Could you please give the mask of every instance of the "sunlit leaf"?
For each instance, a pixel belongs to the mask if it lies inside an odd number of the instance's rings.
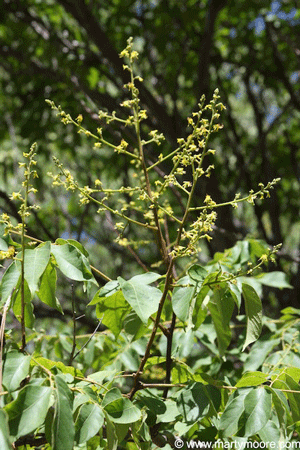
[[[208,272],[203,266],[196,264],[197,265],[192,265],[188,270],[188,274],[191,279],[198,283],[202,284],[204,280],[208,274]]]
[[[136,313],[136,312],[132,310],[129,313],[126,317],[124,321],[124,330],[129,336],[131,340],[135,340],[146,334],[149,330],[144,324]]]
[[[146,272],[146,273],[134,276],[135,277],[132,277],[130,281],[134,283],[144,284],[148,285],[156,281],[160,278],[161,278],[161,275],[153,272]]]
[[[97,433],[102,426],[104,421],[104,415],[101,409],[98,405],[94,404],[83,404],[80,409],[75,423],[75,441],[77,444],[81,444],[87,441]]]
[[[226,287],[224,288],[214,290],[214,295],[213,299],[209,302],[207,306],[211,314],[217,335],[218,347],[221,355],[223,355],[229,344],[231,340],[231,336],[230,321],[233,311],[234,307],[234,302],[230,293]]]
[[[51,244],[51,252],[55,258],[57,264],[59,268],[65,276],[73,280],[80,281],[88,281],[93,279],[93,276],[88,264],[86,257],[74,246],[68,243],[68,244],[59,245]]]
[[[33,312],[32,295],[27,282],[25,278],[24,283],[24,316],[25,326],[29,328],[33,328],[35,318]],[[13,296],[13,311],[17,319],[21,322],[22,312],[22,292],[21,287],[19,282],[18,287]]]
[[[245,398],[244,403],[244,408],[245,408],[243,417],[244,431],[244,436],[246,437],[254,435],[262,429],[267,423],[270,418],[271,414],[271,410],[272,398],[271,393],[267,389],[263,388],[256,388],[251,390]]]
[[[102,301],[102,298],[107,297],[115,293],[120,289],[119,282],[116,280],[112,280],[107,283],[101,288],[97,291],[89,305],[94,305]]]
[[[110,296],[106,297],[102,297],[100,302],[97,305],[96,310],[97,318],[102,320],[102,323],[108,327],[112,331],[116,337],[118,336],[123,327],[123,322],[125,318],[130,310],[130,307],[128,303],[125,299],[122,291],[118,291]]]
[[[3,276],[2,276],[0,288],[1,300],[0,305],[2,306],[8,299],[13,290],[14,287],[16,287],[21,276],[20,271],[18,270],[16,262],[14,260],[6,270]]]
[[[268,375],[264,373],[260,372],[248,372],[250,373],[245,373],[236,384],[236,387],[240,388],[241,387],[253,386],[257,386],[264,383],[268,379]]]
[[[204,385],[200,383],[195,383],[187,386],[185,389],[181,390],[177,398],[177,406],[179,411],[182,415],[185,422],[192,423],[198,420],[207,415],[211,405],[217,410],[218,410],[221,400],[221,395],[219,390],[213,386],[208,385]]]
[[[286,274],[284,272],[274,271],[269,273],[265,273],[256,277],[256,280],[262,284],[268,286],[282,289],[285,288],[292,289],[293,287],[288,282]]]
[[[150,315],[156,312],[158,307],[159,302],[162,296],[162,292],[157,288],[142,283],[136,279],[132,279],[128,281],[123,280],[120,278],[118,278],[123,294],[126,300],[144,323],[147,323],[148,319]]]
[[[195,293],[195,286],[188,286],[184,287],[180,286],[176,286],[173,292],[172,299],[172,304],[173,310],[177,317],[184,322],[187,320],[189,311],[190,302],[193,297]]]
[[[292,417],[294,422],[300,421],[300,386],[290,375],[284,374],[283,375],[279,377],[279,379],[283,379],[287,385],[288,389],[287,395],[290,406],[291,412]]]
[[[287,422],[292,423],[292,418],[290,412],[290,407],[288,403],[288,401],[285,395],[281,390],[271,387],[270,389],[272,396],[272,402],[274,406],[279,423],[280,424],[282,428],[286,427]],[[286,384],[283,388],[287,389],[289,388]]]
[[[243,283],[242,286],[242,290],[245,303],[246,317],[246,337],[244,345],[243,350],[250,344],[256,340],[257,340],[260,335],[262,327],[262,308],[261,301],[253,287],[247,284]]]
[[[236,391],[238,392],[232,395],[229,400],[221,417],[219,428],[223,431],[223,435],[230,437],[235,436],[239,429],[239,420],[242,415],[244,411],[244,401],[246,396],[251,392],[251,388],[247,388]]]
[[[0,446],[1,450],[11,450],[12,446],[10,442],[9,428],[8,423],[8,416],[2,408],[0,411]]]
[[[18,396],[15,400],[4,407],[4,409],[7,413],[9,417],[9,422],[10,434],[15,438],[28,434],[34,431],[43,424],[46,416],[49,404],[51,392],[51,387],[41,386],[27,385],[19,392]]]
[[[107,450],[117,450],[118,446],[118,437],[116,431],[115,425],[110,419],[106,413],[106,425],[107,445]]]
[[[244,371],[254,371],[258,369],[263,363],[266,358],[272,351],[280,342],[280,339],[271,339],[270,335],[266,335],[268,336],[263,336],[252,346],[251,351],[247,356],[244,366]]]
[[[55,393],[55,402],[54,407],[55,409],[53,423],[52,422],[51,442],[52,450],[73,450],[75,430],[72,413],[73,395],[69,387],[60,375],[55,377],[56,388]]]
[[[6,353],[5,357],[3,369],[3,384],[8,391],[13,391],[17,389],[20,385],[21,381],[25,379],[29,372],[31,356],[26,356],[20,352],[14,351]]]
[[[281,436],[281,432],[279,427],[278,426],[274,421],[270,420],[267,423],[258,433],[263,443],[264,442],[273,442],[277,444],[278,444],[279,441]]]
[[[141,415],[141,411],[127,398],[123,397],[121,393],[116,387],[107,392],[103,399],[102,406],[106,412],[109,416],[111,421],[117,423],[121,423],[125,424],[134,422],[140,419]]]
[[[77,376],[79,377],[83,377],[83,376],[82,372],[78,369],[74,367],[65,365],[63,362],[59,361],[53,361],[49,359],[42,357],[34,357],[31,361],[31,365],[34,366],[41,366],[49,370],[51,370],[56,367],[57,368],[63,373],[72,375],[73,377]]]
[[[34,249],[26,249],[24,257],[24,272],[25,278],[27,282],[32,295],[37,289],[39,280],[45,269],[49,261],[50,257],[50,242],[45,242],[47,243],[41,245]],[[18,260],[18,267],[21,272],[21,264]],[[22,257],[22,252],[17,255],[18,259]]]
[[[78,249],[85,257],[88,257],[89,255],[87,251],[82,244],[74,239],[66,239],[58,238],[55,242],[60,245],[66,244],[68,243],[72,245]]]
[[[40,287],[37,293],[38,296],[41,301],[51,307],[56,309],[63,314],[63,311],[59,302],[56,296],[56,282],[57,278],[56,271],[55,267],[49,262],[41,278]]]

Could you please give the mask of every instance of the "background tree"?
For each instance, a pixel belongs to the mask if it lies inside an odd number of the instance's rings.
[[[217,203],[224,201],[238,190],[245,192],[280,175],[283,181],[269,200],[255,206],[254,215],[245,205],[234,212],[231,207],[220,210],[213,243],[207,247],[201,258],[205,258],[232,245],[248,233],[264,239],[271,244],[283,243],[280,264],[290,275],[294,290],[286,299],[284,290],[279,298],[280,306],[292,301],[298,305],[300,287],[299,234],[299,159],[297,143],[299,139],[299,35],[299,13],[293,1],[237,2],[215,0],[205,1],[126,1],[50,0],[43,2],[35,0],[6,1],[2,2],[2,15],[0,28],[1,136],[2,144],[1,169],[2,187],[0,193],[2,210],[18,215],[7,193],[18,179],[17,162],[20,154],[33,141],[38,141],[40,158],[45,169],[40,175],[39,195],[48,208],[35,214],[35,220],[30,223],[30,234],[52,239],[67,234],[83,241],[89,241],[93,260],[100,266],[105,257],[106,271],[127,277],[132,264],[155,261],[155,255],[145,248],[126,249],[111,241],[117,235],[112,217],[108,214],[102,219],[95,215],[95,208],[89,204],[79,207],[74,197],[52,191],[46,174],[53,153],[68,164],[83,184],[87,184],[101,171],[118,186],[126,182],[127,166],[125,157],[123,167],[101,149],[101,158],[93,158],[100,150],[92,149],[86,139],[55,121],[44,99],[51,98],[74,116],[85,112],[84,121],[90,129],[104,122],[98,115],[99,108],[122,114],[119,104],[123,99],[122,85],[129,80],[118,54],[131,34],[140,53],[139,64],[145,82],[139,86],[142,105],[149,113],[144,132],[149,126],[165,134],[166,140],[161,148],[164,155],[174,148],[176,137],[187,135],[186,116],[196,108],[201,94],[210,95],[217,86],[227,109],[223,117],[224,129],[211,145],[217,149],[216,169],[206,183],[200,183],[198,195],[202,197],[208,192]],[[112,122],[108,131],[115,140],[121,139],[119,133]],[[124,127],[125,138],[132,141],[129,128]],[[155,151],[153,147],[147,155],[150,161]],[[107,247],[113,252],[113,259],[109,255]]]

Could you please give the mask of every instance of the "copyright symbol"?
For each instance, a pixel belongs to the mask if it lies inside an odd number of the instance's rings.
[[[177,437],[174,443],[175,448],[178,449],[182,449],[184,445],[184,443],[182,439],[178,438]]]

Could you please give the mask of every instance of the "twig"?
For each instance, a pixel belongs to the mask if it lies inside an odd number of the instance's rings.
[[[147,272],[149,271],[147,267],[142,261],[137,254],[130,245],[127,245],[126,247],[127,249],[131,254],[140,266]],[[120,237],[121,235],[117,229],[116,228],[111,217],[111,216],[107,210],[106,213],[106,218],[108,222],[111,226],[112,231],[113,231]]]
[[[40,446],[48,443],[48,442],[44,434],[41,434],[39,437],[35,436],[23,436],[18,439],[14,444],[14,448],[21,447],[27,447],[27,445],[30,445],[30,447],[34,446],[34,448],[40,447]]]
[[[77,357],[88,344],[94,336],[98,330],[102,322],[103,317],[103,315],[101,319],[100,319],[98,324],[97,325],[97,326],[94,331],[86,342],[75,355],[74,354],[73,360]]]
[[[186,384],[180,383],[173,384],[169,383],[170,384],[162,383],[157,383],[149,384],[140,382],[139,385],[139,390],[144,389],[149,389],[154,388],[164,390],[167,388],[170,389],[168,388],[184,387],[182,388],[186,387]]]
[[[134,377],[134,381],[133,386],[129,394],[129,398],[132,399],[135,393],[139,388],[139,378],[150,355],[151,348],[155,338],[157,330],[159,326],[161,316],[163,307],[171,284],[172,278],[172,273],[174,261],[175,260],[171,259],[166,276],[166,279],[163,293],[161,299],[159,303],[156,317],[152,332],[146,348],[145,353],[142,359],[139,367]]]

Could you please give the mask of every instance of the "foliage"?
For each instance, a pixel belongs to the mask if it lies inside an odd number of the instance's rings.
[[[127,184],[127,165],[113,152],[101,151],[101,157],[94,159],[89,140],[54,120],[43,99],[50,98],[75,117],[83,113],[86,127],[91,130],[105,123],[96,113],[99,109],[122,116],[123,84],[129,81],[118,56],[128,36],[132,35],[139,54],[139,67],[145,78],[145,84],[138,84],[143,109],[147,109],[148,119],[141,124],[145,132],[155,128],[166,137],[163,150],[164,156],[175,148],[177,136],[186,136],[186,116],[197,109],[197,103],[202,94],[211,99],[215,85],[219,87],[226,110],[223,114],[224,132],[211,136],[212,147],[218,149],[214,159],[215,170],[209,179],[201,180],[196,189],[195,204],[204,191],[219,203],[224,203],[238,191],[245,195],[254,186],[279,177],[283,180],[268,201],[256,203],[255,209],[241,203],[236,211],[229,207],[220,208],[214,228],[215,239],[209,243],[203,242],[203,264],[218,251],[223,251],[248,235],[265,240],[270,245],[283,242],[278,266],[287,273],[294,291],[283,290],[269,297],[269,310],[277,318],[280,310],[291,303],[299,307],[300,277],[299,250],[299,69],[299,9],[293,0],[263,1],[189,0],[185,1],[95,0],[2,0],[0,24],[0,122],[1,155],[0,160],[0,207],[19,221],[17,210],[8,195],[22,179],[15,163],[32,142],[39,141],[39,174],[37,200],[46,207],[34,212],[27,224],[31,235],[41,239],[54,241],[64,233],[86,245],[97,267],[105,259],[109,276],[129,277],[138,269],[130,251],[112,242],[115,236],[110,214],[98,216],[94,204],[79,205],[74,195],[53,189],[44,173],[52,169],[50,154],[54,154],[69,168],[82,186],[87,185],[101,173],[101,179],[115,179],[114,188]],[[106,137],[117,142],[121,135],[133,146],[134,137],[129,127],[118,127],[113,121],[106,128]],[[139,258],[147,266],[158,258],[153,247],[137,251]],[[147,146],[147,158],[155,162],[155,145]],[[170,165],[167,159],[161,168],[160,177],[169,172]],[[65,289],[64,298],[71,300],[71,294]]]
[[[232,440],[281,442],[297,436],[300,416],[298,339],[299,309],[285,308],[281,320],[273,321],[262,317],[262,285],[290,288],[282,272],[266,273],[262,271],[274,257],[280,246],[271,249],[262,241],[249,238],[238,242],[231,249],[216,253],[208,265],[200,265],[198,259],[201,239],[210,240],[218,209],[225,206],[236,208],[241,201],[253,204],[266,196],[278,180],[269,181],[243,197],[238,193],[225,203],[217,203],[206,193],[192,206],[198,180],[210,177],[213,167],[203,163],[214,151],[208,147],[210,136],[223,128],[218,120],[223,107],[217,89],[208,105],[201,97],[198,110],[188,119],[189,133],[187,138],[179,138],[175,149],[166,155],[158,154],[154,162],[147,160],[147,145],[161,143],[164,137],[156,130],[149,130],[147,139],[142,138],[141,123],[147,120],[147,112],[142,108],[136,83],[143,81],[135,73],[135,61],[138,55],[130,38],[127,46],[120,56],[126,59],[124,69],[131,76],[125,87],[131,96],[121,104],[130,111],[127,117],[100,111],[107,123],[124,124],[136,133],[136,142],[134,147],[123,138],[116,144],[108,141],[99,127],[95,134],[84,127],[82,115],[74,119],[53,101],[48,102],[65,125],[72,124],[83,134],[94,141],[96,151],[114,150],[130,167],[127,185],[110,188],[101,178],[94,179],[93,186],[82,186],[56,157],[57,172],[50,174],[54,184],[78,193],[81,204],[96,203],[99,215],[109,213],[115,217],[118,245],[131,246],[131,238],[140,247],[157,246],[160,256],[152,266],[126,280],[120,276],[113,279],[91,265],[87,250],[77,240],[60,238],[53,242],[40,240],[27,234],[27,221],[35,207],[28,202],[37,194],[32,180],[36,175],[35,144],[25,156],[22,190],[12,193],[12,199],[20,202],[19,213],[22,222],[16,225],[6,213],[2,215],[1,238],[1,257],[12,261],[5,269],[0,285],[2,306],[1,345],[6,340],[3,360],[0,425],[1,448],[47,448],[57,450],[176,447],[191,439],[228,442]],[[59,272],[73,282],[81,283],[99,322],[104,328],[88,336],[78,335],[74,300],[72,328],[66,332],[54,335],[36,331],[33,304],[38,299],[50,308],[63,312],[56,287]],[[21,341],[17,331],[3,332],[10,309],[20,323]],[[162,180],[156,176],[157,170],[167,160],[171,161],[171,169]],[[169,199],[179,193],[181,204],[177,208]],[[96,274],[108,282],[97,290]],[[258,341],[263,326],[271,332]],[[251,351],[242,353],[255,341]],[[136,235],[135,228],[141,228],[142,232]]]

